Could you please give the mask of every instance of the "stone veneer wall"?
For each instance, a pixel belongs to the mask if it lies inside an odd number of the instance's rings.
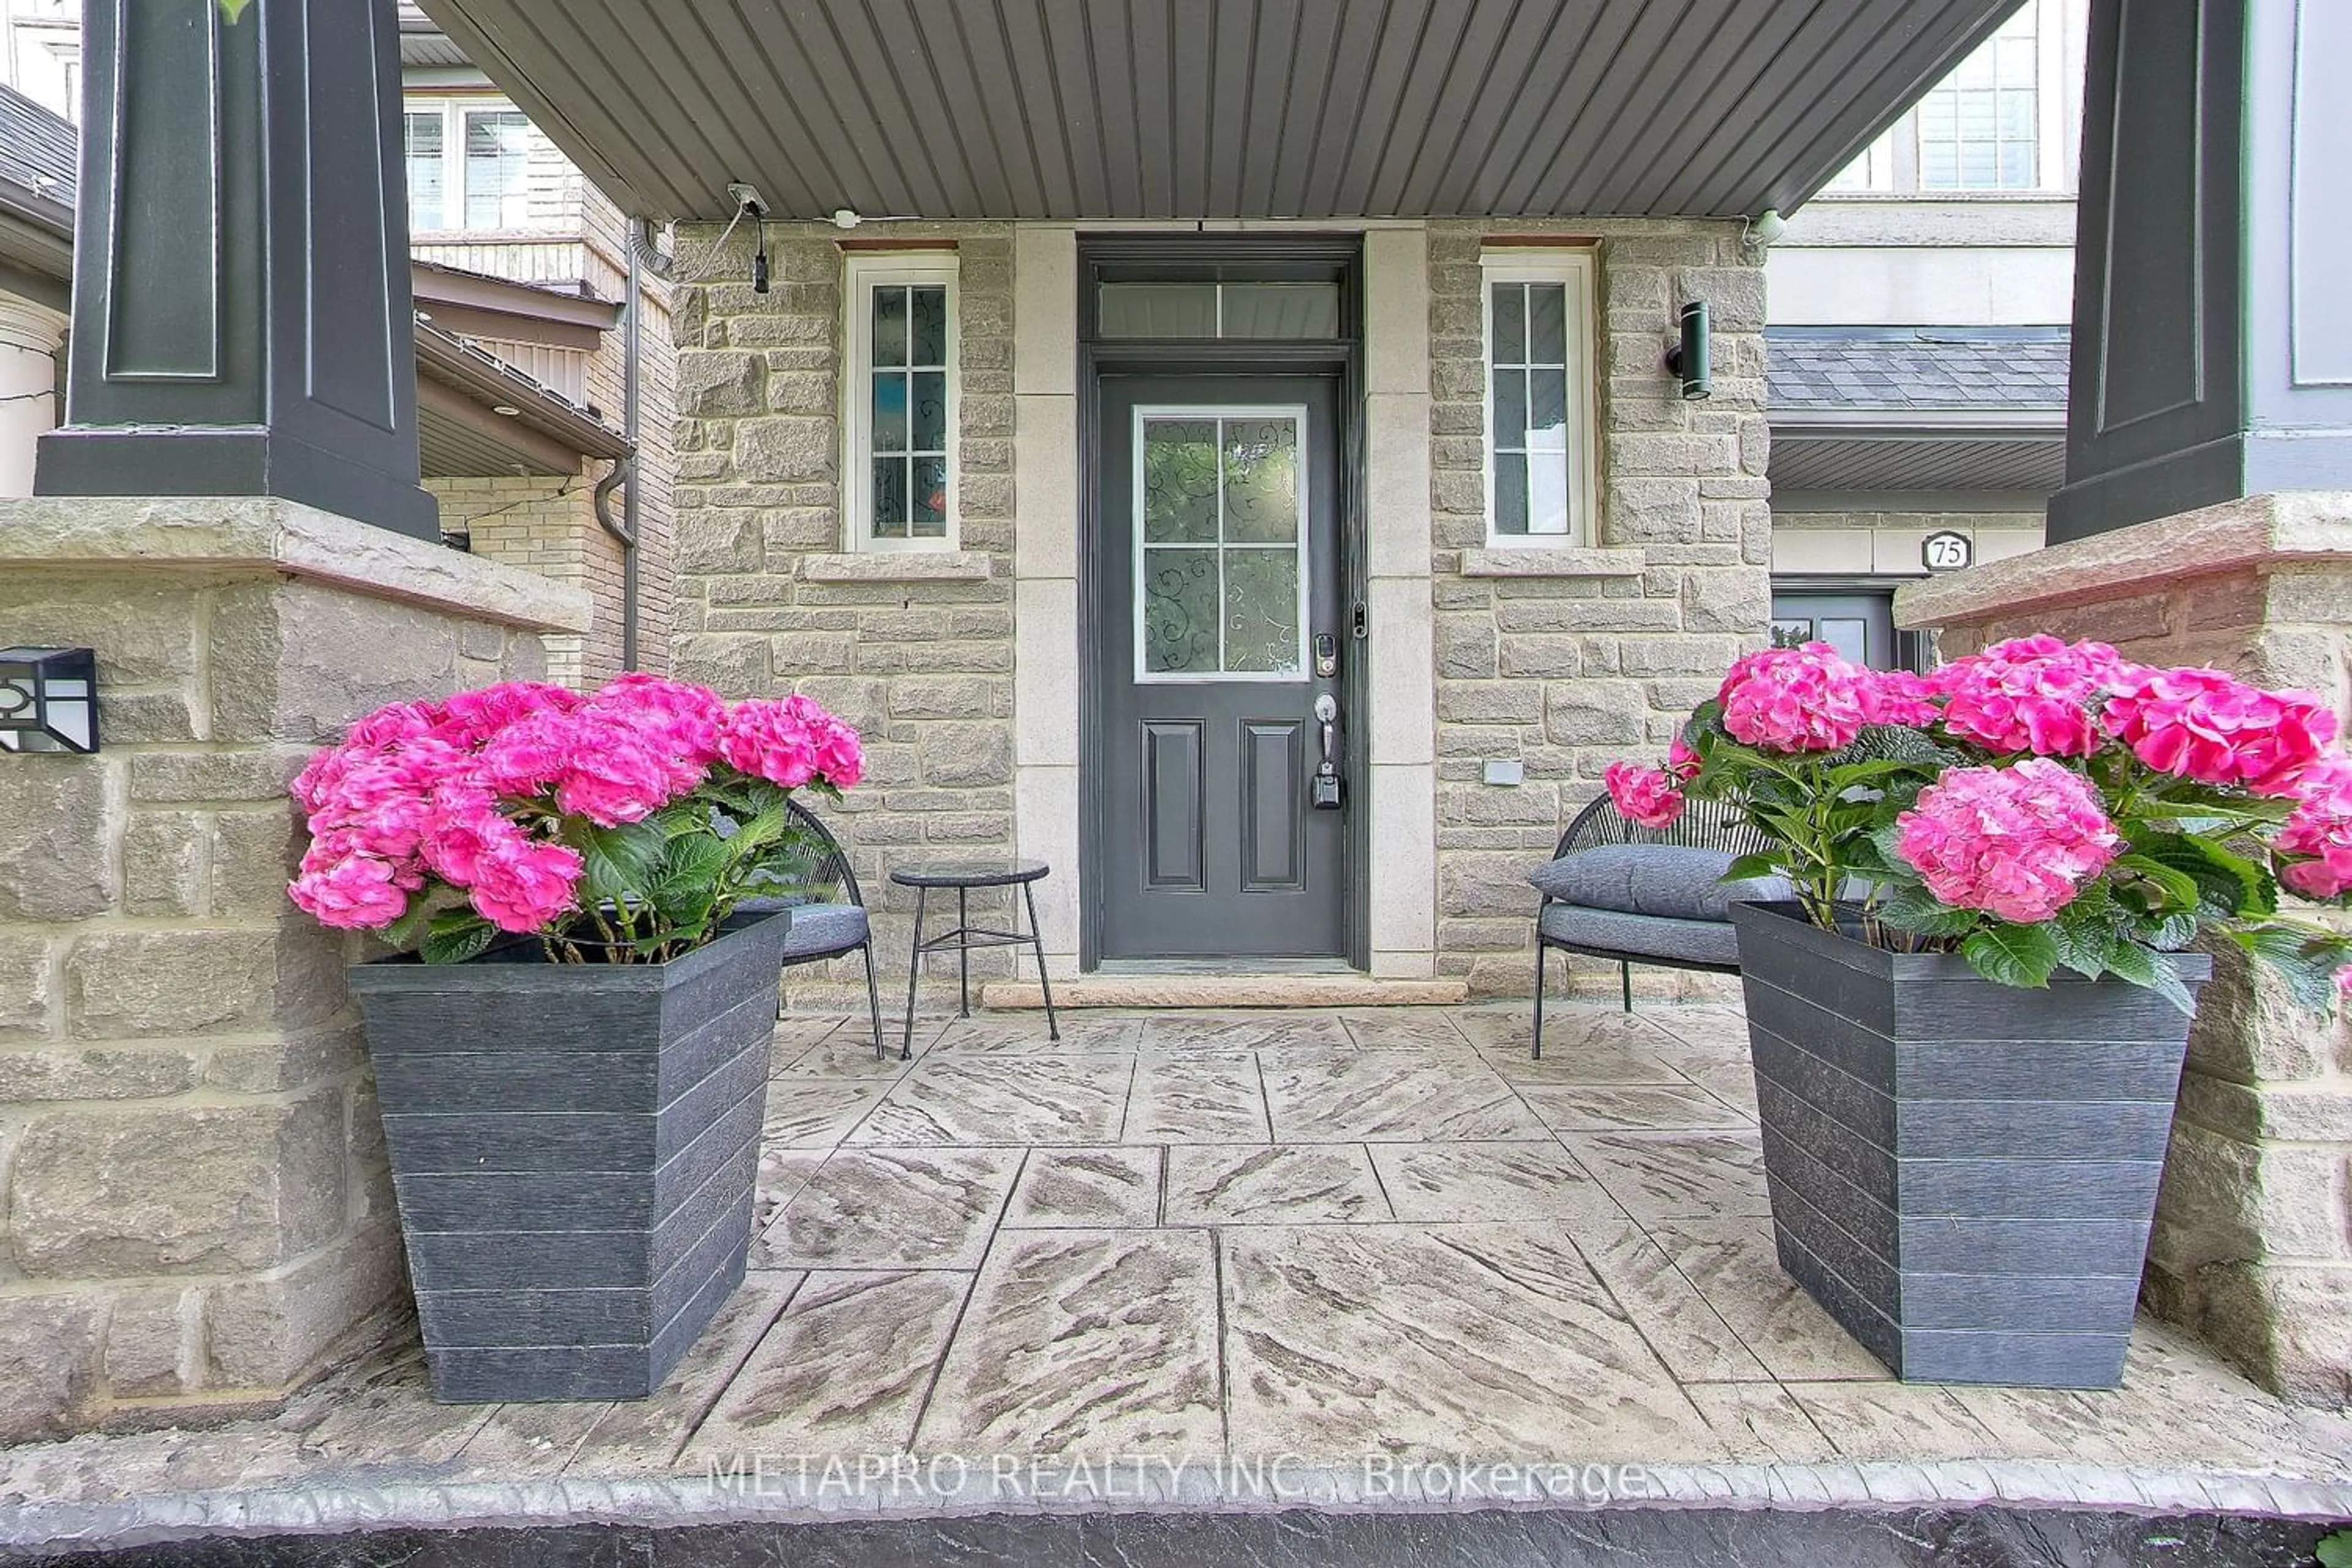
[[[407,541],[382,554],[382,531],[278,502],[0,501],[0,624],[23,643],[96,647],[100,663],[102,750],[94,756],[0,753],[0,1442],[106,1425],[158,1424],[270,1402],[399,1307],[401,1252],[363,1042],[341,975],[353,947],[294,910],[284,892],[301,844],[286,785],[313,747],[374,705],[546,670],[539,636],[446,604],[433,609],[284,572],[254,540],[287,516],[341,570],[398,575],[386,556],[408,563],[404,589],[425,596],[486,577],[512,590],[517,574]],[[48,546],[87,517],[105,525],[99,551],[149,560],[110,562]],[[240,552],[260,556],[241,565],[173,563]]]
[[[763,295],[750,289],[751,238],[740,233],[714,258],[715,225],[682,231],[677,275],[708,279],[676,289],[672,324],[677,346],[677,593],[673,671],[733,697],[805,692],[857,727],[866,742],[866,778],[835,811],[877,925],[884,975],[900,973],[914,900],[887,884],[884,868],[933,849],[1013,853],[1013,232],[1010,226],[892,225],[893,243],[929,238],[954,248],[958,261],[960,551],[955,556],[847,554],[840,510],[840,387],[844,249],[831,226],[768,225],[772,288]],[[1010,973],[1003,952],[975,953],[975,973]],[[838,980],[864,979],[855,958],[832,966]]]
[[[2271,1388],[2309,1402],[2339,1406],[2352,1397],[2352,1011],[2332,1018],[2294,1008],[2275,979],[2226,942],[2215,945],[2216,975],[2202,994],[2191,1037],[2143,1285],[2143,1303],[2158,1315],[2194,1327]],[[2352,721],[2352,493],[2296,505],[2292,498],[2255,498],[2052,548],[1991,582],[1992,595],[1960,578],[1908,590],[1897,611],[1910,623],[1940,626],[1946,654],[1963,655],[2006,637],[2041,632],[2113,642],[2127,658],[2163,665],[2215,665],[2263,684],[2324,693]],[[2284,549],[2245,548],[2249,531],[2298,536]],[[1958,614],[1944,608],[1956,592],[1978,602]],[[2017,608],[1980,605],[2013,595]]]
[[[1546,859],[1574,811],[1599,793],[1601,770],[1618,757],[1660,754],[1691,706],[1713,694],[1727,665],[1765,640],[1769,598],[1769,426],[1764,410],[1764,277],[1759,257],[1742,248],[1738,224],[1599,221],[1561,225],[1438,223],[1428,226],[1433,556],[1436,675],[1438,974],[1466,976],[1475,993],[1526,995],[1533,980],[1531,864]],[[1480,254],[1488,235],[1590,237],[1599,240],[1599,529],[1591,548],[1559,551],[1487,551],[1483,474],[1484,373]],[[1713,324],[1714,397],[1685,403],[1662,365],[1681,302],[1707,300]],[[1480,782],[1486,760],[1521,761],[1526,781],[1516,788]],[[1572,965],[1583,984],[1613,987],[1615,976],[1589,963]],[[1644,970],[1644,984],[1686,990],[1693,977]]]

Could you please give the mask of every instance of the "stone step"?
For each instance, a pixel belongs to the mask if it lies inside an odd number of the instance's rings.
[[[1053,999],[1056,1008],[1263,1008],[1461,1005],[1468,1000],[1467,984],[1460,979],[1389,979],[1353,973],[1220,973],[1097,974],[1053,981]],[[981,1005],[993,1009],[1042,1008],[1042,987],[1034,980],[994,979],[978,985]]]

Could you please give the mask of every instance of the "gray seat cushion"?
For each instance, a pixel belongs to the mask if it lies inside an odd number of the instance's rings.
[[[1605,845],[1570,853],[1530,873],[1528,880],[1549,897],[1585,909],[1687,921],[1727,921],[1732,902],[1781,900],[1794,896],[1785,879],[1768,877],[1725,882],[1720,879],[1736,858],[1728,852],[1704,847],[1654,844]]]
[[[799,901],[792,898],[766,897],[742,900],[735,906],[739,913],[763,912],[790,908],[793,918],[783,950],[785,961],[829,955],[853,948],[867,939],[869,925],[866,909],[856,905]]]
[[[1580,947],[1677,962],[1737,966],[1738,960],[1736,929],[1726,921],[1677,919],[1553,903],[1545,907],[1538,921],[1542,933],[1550,939]]]

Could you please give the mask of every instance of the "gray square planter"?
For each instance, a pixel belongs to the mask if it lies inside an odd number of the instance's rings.
[[[1780,1266],[1864,1346],[1906,1381],[2111,1389],[2120,1381],[2185,1050],[2189,1020],[2159,996],[2120,981],[2060,974],[2043,991],[2004,987],[1980,978],[1957,955],[1892,953],[1811,926],[1791,904],[1734,905],[1774,1228]],[[2210,975],[2210,959],[2189,952],[2163,958],[2192,990]]]
[[[790,913],[758,919],[671,963],[653,965],[560,965],[541,962],[536,942],[520,943],[467,964],[435,966],[398,958],[355,966],[350,977],[366,1024],[410,1269],[436,1399],[453,1403],[644,1397],[656,1388],[743,1277],[750,1237],[777,981]]]

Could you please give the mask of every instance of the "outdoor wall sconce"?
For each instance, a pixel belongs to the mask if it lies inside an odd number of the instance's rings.
[[[90,753],[99,750],[96,660],[93,649],[17,647],[0,649],[0,749],[21,752]]]
[[[1680,379],[1680,395],[1685,400],[1703,400],[1711,396],[1711,353],[1708,306],[1704,300],[1693,300],[1682,306],[1679,316],[1680,340],[1666,352],[1665,368]]]

